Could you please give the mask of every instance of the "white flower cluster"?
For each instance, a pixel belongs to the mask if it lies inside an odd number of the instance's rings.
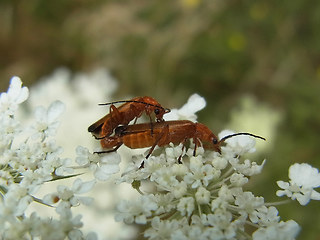
[[[130,201],[124,200],[119,203],[118,208],[119,212],[116,216],[116,220],[127,223],[146,224],[147,228],[143,235],[149,239],[176,239],[180,240],[199,239],[203,240],[214,239],[295,239],[300,229],[299,225],[293,220],[281,221],[276,208],[265,202],[263,197],[256,196],[251,192],[243,190],[243,186],[249,181],[251,176],[261,173],[265,160],[260,165],[248,159],[243,159],[243,155],[254,152],[255,140],[247,136],[239,136],[226,140],[226,146],[223,145],[221,155],[217,152],[205,151],[202,147],[198,147],[196,156],[193,156],[193,147],[192,143],[187,151],[183,151],[182,144],[175,146],[171,145],[158,153],[153,153],[151,157],[146,160],[144,156],[135,156],[125,172],[117,181],[130,183],[142,194],[141,198]],[[189,117],[174,110],[175,117]],[[199,110],[200,109],[187,106],[193,103],[189,101],[182,109],[186,108]],[[247,233],[248,226],[254,229],[252,234]],[[231,133],[227,131],[220,134],[220,138]],[[142,160],[145,162],[143,168],[138,169]],[[193,95],[200,102],[199,96]],[[180,165],[178,159],[182,161]]]
[[[122,201],[118,206],[119,212],[116,216],[116,220],[128,223],[151,224],[150,228],[145,231],[144,235],[150,239],[248,239],[248,235],[245,230],[249,224],[257,230],[252,235],[252,239],[294,239],[300,230],[297,223],[291,220],[286,222],[280,221],[276,207],[268,207],[263,198],[255,196],[251,192],[245,191],[241,188],[249,181],[249,177],[261,172],[262,166],[248,160],[243,161],[239,155],[235,154],[233,147],[228,145],[222,148],[222,154],[214,152],[204,152],[202,148],[198,149],[196,157],[192,155],[194,149],[190,148],[186,153],[181,151],[182,145],[167,147],[165,151],[158,156],[154,155],[145,161],[144,168],[134,171],[129,171],[118,180],[136,184],[142,182],[152,183],[156,193],[148,189],[139,199],[132,202]],[[176,159],[182,155],[183,163],[179,164]],[[237,151],[243,152],[247,145]],[[247,144],[251,144],[251,139],[248,138]]]
[[[80,205],[89,205],[94,199],[81,195],[92,189],[97,180],[104,181],[114,177],[118,183],[128,182],[141,194],[140,198],[118,201],[116,190],[112,190],[110,199],[103,198],[104,202],[110,201],[119,202],[116,220],[131,224],[146,225],[144,236],[150,239],[269,239],[295,239],[301,227],[293,220],[282,221],[275,206],[265,202],[263,198],[243,189],[244,185],[249,181],[251,176],[258,174],[262,171],[265,161],[259,164],[244,157],[255,151],[255,140],[250,137],[242,135],[227,139],[221,149],[221,154],[198,147],[194,157],[194,146],[191,142],[188,150],[181,144],[177,146],[171,144],[165,148],[156,148],[147,160],[144,155],[127,149],[127,157],[131,158],[121,177],[114,175],[120,171],[120,155],[116,152],[100,155],[91,153],[87,148],[79,146],[75,149],[77,155],[75,162],[80,166],[71,166],[71,159],[61,157],[63,150],[55,141],[61,115],[65,108],[63,102],[55,101],[47,108],[37,107],[34,112],[34,119],[27,125],[18,120],[19,105],[28,98],[29,92],[18,77],[12,77],[8,91],[0,94],[0,229],[1,239],[96,239],[97,235],[93,232],[86,235],[82,232],[82,215],[74,214],[74,207]],[[318,170],[307,164],[295,164],[289,168],[289,182],[277,181],[281,190],[277,191],[278,196],[287,196],[305,206],[311,199],[320,201],[320,194],[313,189],[320,187],[320,175]],[[173,109],[170,113],[165,115],[165,120],[176,119],[188,119],[196,122],[196,113],[206,105],[205,99],[194,93],[189,99],[187,104],[180,109]],[[44,217],[35,212],[28,211],[33,202],[54,207],[58,217]],[[67,178],[74,180],[71,187],[61,185],[43,196],[38,196],[41,187],[51,182]],[[89,170],[93,173],[95,180],[83,181],[74,169]],[[219,134],[220,138],[233,133],[229,131],[224,131]],[[139,167],[144,160],[144,168]]]
[[[73,170],[69,165],[70,159],[61,158],[62,148],[57,145],[53,137],[55,134],[59,124],[59,118],[64,109],[64,105],[61,101],[56,101],[51,104],[48,109],[39,106],[34,113],[35,119],[30,126],[23,126],[16,116],[19,105],[27,99],[29,92],[27,88],[22,86],[21,80],[17,77],[12,77],[8,91],[0,94],[0,121],[1,125],[0,132],[0,195],[3,197],[0,205],[0,230],[2,239],[32,239],[36,238],[47,239],[63,239],[67,237],[71,239],[85,239],[80,229],[82,225],[80,215],[74,217],[71,211],[71,207],[83,202],[89,204],[90,200],[77,195],[88,191],[93,187],[94,181],[84,183],[79,179],[75,180],[71,190],[64,186],[58,186],[58,193],[53,193],[46,196],[42,200],[35,197],[41,185],[54,180],[59,179],[71,174]],[[28,216],[24,213],[33,201],[43,204],[53,204],[58,203],[56,210],[59,216],[59,220],[48,218],[41,218],[35,212]],[[94,239],[95,234],[89,234],[88,238]]]

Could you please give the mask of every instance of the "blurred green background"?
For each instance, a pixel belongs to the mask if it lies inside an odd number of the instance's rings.
[[[195,91],[207,99],[207,107],[199,113],[199,121],[205,123],[216,133],[229,126],[268,137],[267,148],[257,159],[268,158],[263,174],[254,178],[255,195],[263,195],[268,202],[280,200],[274,194],[277,188],[275,180],[287,180],[287,168],[295,162],[306,162],[320,168],[320,149],[319,145],[320,117],[320,2],[298,0],[286,1],[264,0],[258,1],[224,0],[163,0],[159,1],[141,0],[58,0],[54,1],[40,0],[0,0],[0,87],[2,92],[7,89],[9,80],[12,75],[19,75],[26,86],[30,86],[41,77],[52,73],[57,67],[65,66],[76,72],[90,71],[97,67],[106,67],[119,82],[116,100],[128,95],[133,96],[145,95],[154,97],[164,106],[172,108],[180,107]],[[306,208],[294,203],[278,207],[283,220],[294,219],[303,227],[299,239],[320,239],[320,202],[311,202]]]

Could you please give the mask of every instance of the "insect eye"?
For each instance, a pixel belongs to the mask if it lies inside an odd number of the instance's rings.
[[[216,144],[214,145],[218,144],[218,140],[214,138],[213,140],[213,144]]]
[[[154,111],[154,112],[157,116],[160,112],[160,111],[157,107]]]

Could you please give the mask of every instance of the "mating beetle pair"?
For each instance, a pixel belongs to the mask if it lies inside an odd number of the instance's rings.
[[[137,97],[130,100],[113,102],[99,105],[111,105],[109,114],[108,114],[90,126],[87,130],[92,133],[100,142],[103,149],[110,149],[97,153],[105,153],[115,151],[123,144],[130,148],[134,149],[138,148],[151,147],[146,157],[148,158],[156,146],[163,146],[167,145],[171,142],[174,144],[185,143],[188,139],[192,139],[195,145],[193,154],[195,155],[197,147],[201,145],[206,149],[210,149],[221,153],[221,145],[226,139],[240,135],[247,135],[265,140],[265,138],[249,133],[237,133],[226,136],[220,140],[214,135],[208,127],[200,123],[196,123],[186,120],[164,121],[163,115],[171,111],[161,106],[156,100],[150,97]],[[128,125],[131,121],[140,117],[144,111],[151,121],[147,123]],[[117,103],[125,103],[117,108],[113,105]],[[155,122],[152,118],[153,113],[155,116]],[[114,132],[113,136],[110,135]]]

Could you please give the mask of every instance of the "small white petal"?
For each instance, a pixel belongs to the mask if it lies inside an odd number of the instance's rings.
[[[78,156],[84,156],[82,155],[87,156],[89,155],[89,150],[85,147],[81,146],[77,146],[76,151],[76,152]]]
[[[300,205],[304,206],[308,204],[310,201],[310,195],[294,194],[292,195],[295,196],[297,200],[300,204]]]
[[[102,165],[100,166],[102,167],[100,167],[102,171],[106,174],[110,174],[108,175],[117,173],[121,170],[120,169],[119,165],[113,164],[109,164],[105,165],[106,164]]]
[[[48,122],[51,123],[57,120],[60,115],[62,114],[65,109],[65,104],[60,101],[57,100],[52,103],[51,104],[48,109]]]
[[[47,115],[46,110],[43,106],[40,106],[36,107],[34,115],[37,120],[41,122],[42,122],[46,121]]]
[[[23,215],[23,214],[27,208],[30,204],[31,202],[32,204],[33,200],[31,196],[27,195],[27,196],[22,197],[19,202],[17,206],[16,207],[16,216],[20,216]]]
[[[18,104],[22,103],[24,101],[28,98],[29,92],[29,91],[27,87],[22,87],[21,89],[22,83],[22,82],[20,78],[16,76],[15,76],[11,78],[10,85],[8,91],[8,95],[11,100],[14,100],[15,103]]]
[[[86,182],[82,182],[82,180],[78,178],[78,179],[75,180],[73,184],[73,188],[72,186],[73,191],[79,194],[85,193],[91,190],[95,184],[96,183],[95,180],[90,181]]]
[[[91,205],[94,200],[94,198],[88,197],[77,197],[80,203],[81,203],[88,206]]]
[[[121,162],[121,158],[119,154],[115,152],[111,152],[111,153],[105,155],[101,157],[101,158],[100,162],[104,164],[119,164]]]
[[[43,197],[43,201],[44,203],[52,205],[53,204],[57,203],[57,202],[59,199],[59,197],[57,193],[52,194],[54,193],[50,194],[48,194]]]
[[[286,195],[286,192],[282,190],[277,190],[276,193],[277,196],[280,197]]]
[[[208,204],[210,200],[210,192],[206,189],[203,187],[199,187],[195,195],[195,199],[196,198],[198,204]]]
[[[176,119],[182,120],[184,119],[192,121],[196,121],[197,117],[195,113],[204,108],[206,104],[205,99],[197,94],[193,94],[193,95],[189,97],[188,101],[184,106],[179,109],[172,109],[170,113],[164,115],[164,118],[166,121],[171,120],[178,120]]]
[[[85,240],[98,240],[98,238],[97,234],[93,232],[89,232],[85,238]]]
[[[201,110],[206,106],[206,102],[204,98],[197,94],[194,94],[190,96],[187,103],[179,110],[181,115],[183,115],[187,116],[191,113],[195,113]]]
[[[318,168],[314,168],[310,165],[305,163],[299,164],[300,163],[296,163],[289,167],[289,178],[295,183],[299,186],[303,186],[306,187],[315,188],[320,186],[320,176]]]
[[[100,169],[102,168],[97,168],[95,172],[94,171],[94,176],[97,180],[101,181],[105,181],[109,179],[111,179],[109,178],[113,175],[107,174],[102,170]]]
[[[287,182],[281,181],[277,181],[277,185],[281,188],[283,189],[287,189],[289,187],[289,183]]]
[[[320,200],[320,193],[314,190],[313,190],[311,194],[311,199],[316,200]]]

